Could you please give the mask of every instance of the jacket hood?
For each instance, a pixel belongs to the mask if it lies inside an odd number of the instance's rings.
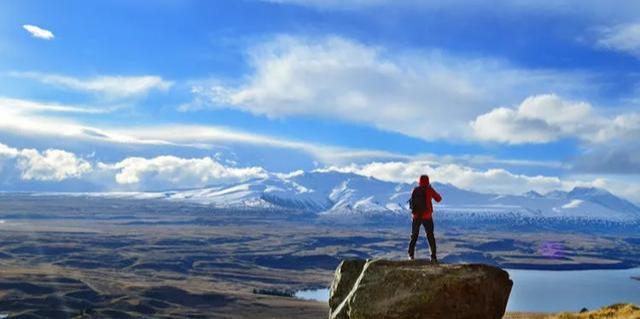
[[[429,177],[426,175],[421,175],[419,179],[419,186],[428,186],[430,183]]]

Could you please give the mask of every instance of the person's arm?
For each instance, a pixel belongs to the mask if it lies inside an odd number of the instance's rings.
[[[440,202],[442,199],[441,195],[432,187],[430,185],[430,191],[431,189],[433,199],[437,202]]]

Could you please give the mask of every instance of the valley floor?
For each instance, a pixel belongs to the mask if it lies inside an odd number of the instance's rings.
[[[32,200],[3,201],[0,205],[0,314],[15,318],[131,318],[143,317],[164,318],[326,318],[328,310],[325,304],[282,296],[303,289],[327,287],[332,280],[335,267],[344,258],[404,258],[408,233],[403,228],[318,225],[277,215],[212,212],[204,207],[141,201],[116,201],[83,199],[60,201],[44,198],[40,202]],[[469,230],[442,227],[437,229],[442,260],[446,262],[471,261],[526,267],[590,267],[615,268],[640,264],[639,239],[622,236],[594,237],[583,234],[559,234],[551,232],[522,232]],[[510,314],[505,318],[541,318],[542,314]]]

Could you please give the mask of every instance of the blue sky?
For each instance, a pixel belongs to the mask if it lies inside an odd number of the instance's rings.
[[[498,1],[489,6],[475,0],[445,1],[382,0],[164,1],[17,1],[0,3],[0,170],[1,190],[147,190],[234,182],[281,172],[329,167],[394,181],[412,181],[417,173],[428,172],[435,180],[478,191],[516,193],[533,189],[541,192],[583,186],[602,187],[639,203],[640,141],[640,84],[640,5],[629,2],[577,1]]]

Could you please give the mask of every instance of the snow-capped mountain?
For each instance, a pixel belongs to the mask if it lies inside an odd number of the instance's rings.
[[[298,210],[329,217],[356,216],[407,216],[407,201],[414,185],[388,182],[355,174],[330,171],[313,171],[284,175],[274,174],[262,179],[257,179],[235,184],[214,186],[196,189],[158,192],[107,194],[111,196],[135,198],[160,198],[168,200],[200,203],[219,208],[228,208],[286,210]],[[640,220],[640,209],[629,201],[619,198],[605,190],[593,188],[576,188],[569,192],[555,191],[543,195],[533,191],[520,195],[507,195],[487,194],[464,190],[448,184],[434,183],[434,187],[443,197],[443,201],[436,205],[436,214],[453,218],[462,218],[482,216],[490,216],[494,218],[546,218],[612,220],[617,221]]]
[[[222,208],[252,208],[289,209],[302,210],[323,215],[343,215],[347,214],[370,215],[400,214],[412,188],[410,184],[396,184],[354,174],[331,172],[309,172],[287,175],[273,175],[267,178],[253,180],[232,185],[217,186],[191,190],[162,192],[163,197],[170,200],[181,200],[206,204]]]

